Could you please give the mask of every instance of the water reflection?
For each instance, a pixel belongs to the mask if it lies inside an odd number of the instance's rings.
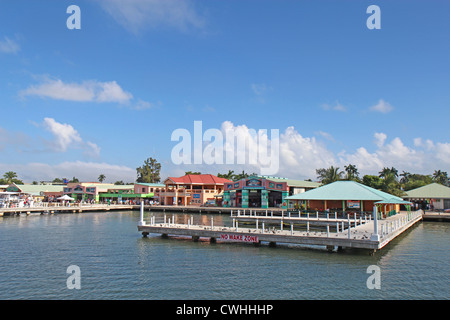
[[[164,239],[155,234],[143,239],[137,228],[139,213],[135,211],[11,217],[0,219],[0,240],[2,244],[0,259],[0,299],[221,299],[423,299],[450,298],[450,290],[447,278],[449,259],[449,224],[423,222],[396,239],[384,249],[371,256],[364,250],[349,250],[342,253],[328,253],[321,249],[306,248],[295,245],[279,245],[275,248],[264,245],[258,247],[243,243],[211,244],[207,241],[194,242],[189,238]],[[66,275],[65,270],[69,264],[79,265],[82,275],[82,289],[77,292],[65,288]],[[366,288],[367,268],[370,264],[381,267],[381,290],[370,290]],[[231,218],[226,215],[214,215],[214,225],[231,225]],[[211,215],[193,214],[194,223],[210,224]],[[176,223],[186,223],[191,218],[191,214],[174,214]],[[163,219],[163,213],[155,213],[158,219]],[[172,213],[166,213],[167,217],[172,217]]]

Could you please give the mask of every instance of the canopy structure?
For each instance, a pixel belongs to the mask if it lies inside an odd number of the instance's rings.
[[[65,195],[57,198],[59,200],[65,200],[72,201],[75,199],[67,195]]]
[[[408,202],[404,202],[402,198],[393,195],[367,186],[354,181],[337,181],[302,193],[290,196],[286,198],[290,203],[293,202],[297,205],[301,202],[305,209],[320,210],[336,210],[371,211],[376,203],[384,201],[376,206],[381,209],[382,203],[385,214],[395,214],[399,209],[400,204],[406,205]]]
[[[412,203],[408,201],[391,198],[391,199],[384,200],[376,202],[375,201],[375,205],[379,208],[379,211],[381,211],[381,208],[384,204],[384,206],[389,205],[404,205],[406,208],[408,213],[410,213]]]
[[[392,199],[388,199],[390,200],[386,200],[375,202],[375,204],[396,204],[411,205],[411,202],[402,200]]]

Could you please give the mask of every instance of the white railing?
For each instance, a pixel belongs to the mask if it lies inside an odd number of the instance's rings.
[[[384,222],[380,222],[379,235],[383,237],[385,237],[394,232],[409,224],[410,224],[411,221],[415,220],[420,216],[422,216],[422,212],[423,211],[419,210],[418,211],[414,211],[408,212],[407,213],[400,216],[396,219],[388,220],[381,220]]]

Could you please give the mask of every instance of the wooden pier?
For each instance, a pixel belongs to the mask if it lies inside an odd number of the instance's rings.
[[[0,208],[0,216],[8,216],[24,214],[30,215],[31,214],[46,214],[69,213],[75,213],[90,212],[99,211],[122,210],[130,210],[135,209],[136,206],[130,205],[118,205],[96,204],[90,205],[90,204],[63,206],[64,205],[54,204],[56,205],[51,205],[28,207],[2,208]]]
[[[355,217],[340,218],[332,214],[326,218],[311,214],[304,216],[306,214],[279,216],[270,216],[263,210],[245,214],[241,211],[235,210],[232,214],[233,222],[232,226],[222,226],[214,225],[214,216],[210,217],[211,225],[193,225],[193,219],[188,220],[187,224],[175,224],[172,215],[164,215],[164,221],[156,221],[156,216],[150,216],[150,221],[145,222],[143,218],[143,207],[141,207],[141,218],[137,229],[145,237],[150,234],[160,234],[165,237],[170,235],[183,236],[190,236],[195,241],[202,237],[209,238],[211,242],[225,242],[236,241],[260,244],[267,241],[272,247],[277,243],[288,243],[304,245],[326,246],[329,251],[338,250],[344,248],[356,248],[367,249],[372,253],[382,248],[399,235],[422,219],[422,211],[410,212],[402,212],[386,219],[380,220],[364,217]],[[250,228],[238,223],[241,222],[253,222],[255,226]],[[309,229],[313,226],[320,226],[323,231]]]

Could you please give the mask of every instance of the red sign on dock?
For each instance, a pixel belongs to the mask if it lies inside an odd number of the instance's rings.
[[[258,236],[241,235],[229,234],[221,234],[220,236],[220,240],[225,241],[229,241],[248,242],[259,242],[258,237]]]

